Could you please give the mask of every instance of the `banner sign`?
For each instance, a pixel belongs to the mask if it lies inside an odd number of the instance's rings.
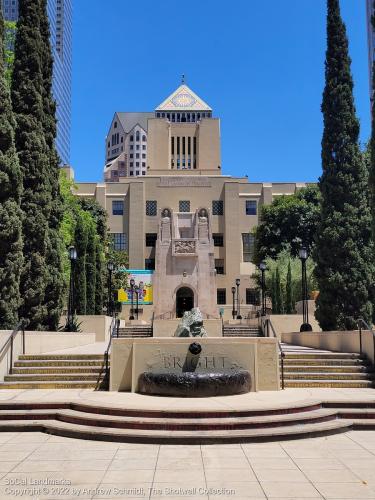
[[[122,289],[118,290],[118,300],[123,304],[127,305],[131,305],[133,300],[133,304],[135,307],[137,298],[136,291],[138,291],[138,305],[149,305],[153,304],[153,286],[152,281],[154,270],[129,270],[125,269],[128,274],[128,286],[126,290]],[[130,286],[130,279],[134,279],[135,283],[133,292]]]

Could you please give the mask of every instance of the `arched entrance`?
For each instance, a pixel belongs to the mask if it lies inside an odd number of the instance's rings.
[[[177,291],[176,296],[176,315],[178,318],[182,317],[185,311],[190,311],[194,306],[194,294],[193,290],[187,287],[182,287]]]

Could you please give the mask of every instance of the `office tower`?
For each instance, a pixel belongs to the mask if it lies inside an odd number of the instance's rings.
[[[56,100],[57,106],[56,116],[57,120],[57,132],[56,145],[62,164],[69,164],[70,158],[71,105],[72,56],[72,0],[48,0],[47,9],[50,22],[51,39],[51,43],[54,60],[53,93]],[[4,18],[10,21],[17,21],[18,17],[18,0],[0,0],[2,3]]]

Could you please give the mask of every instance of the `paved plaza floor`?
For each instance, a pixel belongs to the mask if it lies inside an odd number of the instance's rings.
[[[335,499],[340,500],[375,499],[375,431],[352,431],[347,433],[325,437],[279,442],[211,445],[172,445],[134,444],[79,440],[39,433],[0,433],[0,499],[32,499],[36,500],[85,499],[188,499],[212,500],[235,499]],[[285,406],[303,401],[347,400],[358,401],[375,401],[375,391],[370,389],[289,389],[285,391],[255,393],[221,398],[193,399],[160,398],[127,393],[96,392],[91,390],[11,390],[0,392],[0,402],[75,401],[123,408],[190,409],[267,408]]]
[[[354,431],[345,434],[305,440],[246,444],[176,446],[116,443],[77,440],[38,433],[0,433],[0,499],[6,499],[100,499],[166,499],[177,500],[183,498],[192,500],[255,499],[375,499],[375,432]]]
[[[342,389],[298,388],[275,391],[269,391],[253,392],[231,396],[204,398],[175,398],[145,395],[127,392],[115,392],[95,391],[91,389],[44,389],[6,390],[0,391],[0,402],[77,402],[97,405],[130,409],[151,410],[187,410],[198,411],[265,409],[278,408],[306,402],[341,401],[375,401],[375,389]]]

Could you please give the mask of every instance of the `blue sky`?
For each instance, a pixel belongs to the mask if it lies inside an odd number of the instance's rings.
[[[186,83],[212,107],[216,116],[221,118],[222,154],[222,173],[239,176],[248,175],[250,181],[317,181],[321,171],[320,150],[322,119],[320,108],[324,79],[326,0],[238,0],[231,2],[216,0],[191,0],[185,3],[174,0],[144,0],[140,2],[124,0],[79,0],[75,2],[74,27],[72,163],[77,181],[102,181],[105,136],[115,111],[153,111],[180,83],[182,73],[186,73]],[[341,0],[342,14],[347,25],[355,86],[356,107],[361,123],[361,141],[367,141],[370,129],[365,0]]]

